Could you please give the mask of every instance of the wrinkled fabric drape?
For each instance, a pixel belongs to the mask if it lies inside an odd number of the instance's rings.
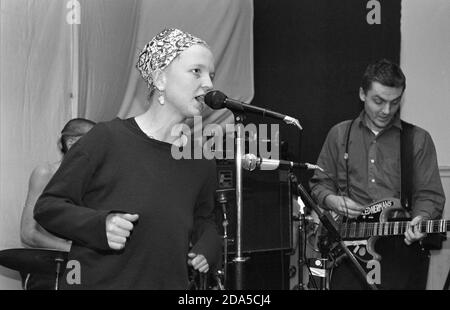
[[[134,65],[137,60],[138,53],[149,40],[164,28],[178,28],[193,34],[205,40],[210,46],[215,57],[216,71],[214,86],[232,98],[238,99],[249,103],[254,95],[253,76],[253,0],[236,1],[232,0],[172,0],[168,1],[160,0],[151,1],[143,1],[140,13],[140,21],[134,54]],[[137,115],[147,110],[147,87],[136,70],[132,70],[126,94],[118,115],[122,117],[127,117]],[[213,111],[209,110],[204,116],[203,124],[212,123],[220,124],[233,123],[233,116],[228,110]]]
[[[138,115],[147,109],[147,87],[140,77],[135,67],[139,52],[152,37],[166,27],[180,28],[206,40],[211,47],[215,56],[216,67],[215,88],[221,90],[229,96],[250,103],[254,93],[253,80],[253,5],[251,0],[234,1],[230,0],[133,0],[129,1],[113,0],[81,0],[80,55],[80,65],[79,115],[96,121],[109,120],[116,116],[123,118]],[[204,124],[213,122],[220,124],[233,122],[232,113],[225,111],[208,111],[204,116]]]
[[[21,246],[19,234],[20,217],[26,197],[29,176],[36,165],[43,162],[53,162],[58,160],[57,141],[62,126],[70,117],[71,110],[70,99],[70,26],[66,21],[66,8],[64,2],[56,0],[1,0],[0,21],[0,138],[0,250]],[[10,271],[0,268],[0,287],[19,287],[17,279],[12,280]]]
[[[81,23],[79,27],[79,90],[78,115],[96,121],[106,121],[116,117],[124,97],[130,72],[134,67],[133,63],[135,54],[134,43],[139,23],[138,15],[141,8],[142,0],[80,0],[81,12]]]

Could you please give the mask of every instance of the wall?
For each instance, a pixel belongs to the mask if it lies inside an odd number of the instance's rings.
[[[450,272],[450,233],[447,233],[447,241],[445,241],[441,250],[437,251],[432,251],[427,288],[427,289],[438,290],[442,290],[445,282],[446,278]],[[443,218],[450,220],[450,202],[449,204],[450,196],[450,167],[440,169],[441,173],[442,181],[447,199],[447,201],[444,212]]]
[[[402,1],[401,31],[402,35],[401,52],[401,65],[407,78],[407,85],[403,110],[403,118],[428,130],[432,136],[436,146],[441,175],[447,199],[444,215],[445,219],[450,219],[450,139],[448,122],[450,115],[450,52],[450,0],[433,0],[429,1],[413,0]],[[443,250],[432,252],[428,285],[428,289],[442,289],[444,283],[450,267],[450,239],[444,243]]]
[[[450,139],[448,122],[450,115],[450,42],[450,0],[433,0],[429,1],[413,0],[402,1],[401,31],[402,35],[401,52],[401,64],[407,78],[407,86],[403,111],[404,118],[428,130],[432,136],[436,145],[440,166],[450,166]]]

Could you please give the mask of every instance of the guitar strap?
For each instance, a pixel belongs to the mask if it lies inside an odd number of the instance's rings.
[[[414,125],[413,125],[402,120],[401,123],[402,128],[400,136],[400,144],[401,176],[401,189],[400,198],[402,206],[407,210],[405,211],[411,212],[412,205],[413,169],[414,165],[413,164],[413,131]]]
[[[351,198],[350,193],[349,174],[349,162],[348,164],[349,158],[349,144],[351,129],[355,120],[354,118],[349,124],[346,129],[345,136],[345,150],[344,157],[346,169],[346,189],[347,197]]]

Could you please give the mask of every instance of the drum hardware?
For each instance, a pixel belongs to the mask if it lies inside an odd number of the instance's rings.
[[[225,284],[227,283],[228,259],[228,232],[227,228],[229,223],[227,216],[227,205],[228,201],[225,193],[236,190],[233,188],[228,189],[216,190],[217,196],[217,201],[221,207],[221,209],[223,216],[222,226],[223,226],[223,255],[224,259],[223,264],[223,271],[217,271],[216,278],[221,285],[222,286],[220,279],[220,277],[223,277],[223,283]]]
[[[306,255],[305,251],[306,241],[306,233],[305,206],[303,202],[300,197],[298,197],[296,206],[298,207],[298,211],[296,216],[293,216],[293,221],[298,222],[297,229],[297,246],[298,252],[297,265],[296,272],[298,272],[298,283],[294,286],[293,290],[305,290],[307,283],[304,283],[304,272],[306,261],[305,263]],[[290,193],[290,197],[294,197],[292,195],[291,187],[298,183],[297,179],[295,175],[292,171],[289,171],[288,178]],[[290,200],[291,204],[293,204],[291,198]]]
[[[68,252],[50,249],[30,248],[16,248],[14,249],[8,249],[0,251],[0,264],[8,268],[18,271],[22,274],[28,274],[24,285],[24,289],[28,289],[27,284],[30,274],[55,274],[55,279],[54,290],[59,290],[59,278],[61,270],[61,266],[63,266],[67,260]]]

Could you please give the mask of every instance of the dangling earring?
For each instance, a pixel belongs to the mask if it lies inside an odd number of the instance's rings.
[[[159,93],[158,100],[160,104],[160,105],[164,105],[165,103],[165,101],[164,92],[159,90]]]

